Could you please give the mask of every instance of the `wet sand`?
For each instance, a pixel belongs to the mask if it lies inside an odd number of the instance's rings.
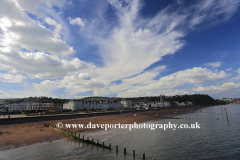
[[[117,123],[126,124],[133,124],[134,122],[139,123],[157,119],[160,119],[154,115],[162,116],[164,115],[175,114],[177,109],[177,114],[186,113],[203,108],[204,107],[190,107],[192,108],[172,109],[167,109],[159,111],[149,111],[134,113],[129,113],[113,115],[101,116],[81,118],[68,119],[48,121],[42,122],[38,122],[18,124],[6,125],[0,125],[0,150],[4,150],[14,148],[21,146],[28,145],[35,143],[44,142],[51,142],[59,139],[66,138],[66,136],[57,131],[50,127],[44,127],[44,123],[52,125],[56,125],[56,123],[61,122],[64,124],[83,124],[87,125],[90,121],[93,124],[119,124]],[[69,132],[85,132],[85,131],[89,132],[98,130],[100,129],[87,129],[83,128],[81,129],[70,129]],[[133,115],[136,114],[136,116]]]

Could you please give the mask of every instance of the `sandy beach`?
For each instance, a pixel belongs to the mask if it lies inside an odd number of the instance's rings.
[[[156,111],[146,111],[144,112],[139,112],[134,116],[135,113],[129,113],[113,115],[101,116],[81,118],[56,120],[41,122],[36,122],[19,124],[5,125],[0,125],[0,150],[4,150],[35,143],[44,142],[51,142],[59,139],[66,138],[66,136],[57,131],[50,127],[44,127],[44,123],[52,125],[56,125],[56,123],[61,122],[64,124],[87,124],[90,122],[96,124],[119,124],[117,123],[126,124],[133,124],[134,122],[139,123],[157,119],[160,118],[155,116],[157,113]],[[176,114],[176,110],[177,110],[177,114],[186,113],[203,108],[204,107],[188,107],[190,108],[174,109],[167,109],[159,111],[158,110],[158,115],[160,116],[172,114]],[[71,129],[68,131],[76,132],[95,131],[100,129],[81,129]]]

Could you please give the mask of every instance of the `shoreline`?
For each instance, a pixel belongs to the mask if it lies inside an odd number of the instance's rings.
[[[198,106],[196,107],[181,108],[177,108],[172,109],[172,108],[160,110],[158,112],[159,117],[156,117],[157,111],[149,111],[134,113],[128,113],[113,115],[97,116],[93,117],[79,118],[67,119],[38,122],[25,123],[19,124],[15,124],[1,125],[0,134],[1,141],[0,146],[0,151],[16,148],[37,143],[46,142],[50,142],[69,137],[55,130],[51,127],[44,127],[44,123],[51,125],[56,125],[56,123],[61,122],[64,124],[82,124],[86,125],[90,122],[93,124],[119,124],[117,123],[126,124],[133,124],[134,122],[139,123],[145,122],[158,119],[163,119],[159,116],[174,115],[179,115],[189,113],[209,106]],[[70,131],[80,133],[97,131],[98,130],[103,130],[98,128],[94,129],[77,128],[79,129],[69,129],[69,133]],[[67,129],[64,126],[63,129]],[[177,111],[177,113],[173,113]],[[136,114],[136,116],[133,115]]]

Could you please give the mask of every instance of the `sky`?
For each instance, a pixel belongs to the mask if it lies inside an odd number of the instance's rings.
[[[124,97],[151,96],[158,96],[162,94],[168,96],[188,94],[207,94],[215,98],[236,98],[240,96],[240,0],[195,0],[191,1],[175,0],[71,0],[0,0],[0,98],[19,98],[37,96],[45,96],[57,98],[69,98],[73,99],[91,96]]]

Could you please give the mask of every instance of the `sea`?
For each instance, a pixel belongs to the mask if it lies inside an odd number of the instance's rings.
[[[158,160],[166,160],[170,159],[185,160],[197,160],[203,159],[220,160],[233,159],[240,160],[240,104],[229,104],[231,105],[216,106],[212,106],[184,114],[178,115],[176,109],[176,114],[170,116],[173,118],[180,118],[178,119],[172,119],[168,118],[145,122],[148,124],[176,124],[179,126],[186,123],[189,127],[192,124],[198,124],[198,128],[176,128],[175,130],[171,128],[164,129],[160,128],[153,130],[145,128],[146,129],[112,129],[93,132],[83,132],[84,136],[90,139],[94,138],[95,142],[98,139],[107,146],[111,143],[112,150],[104,149],[100,147],[78,141],[71,138],[67,138],[50,142],[39,143],[12,149],[0,151],[0,160],[20,160],[22,159],[27,160],[60,159],[58,160],[74,159],[89,160],[93,159],[112,160],[116,159],[137,160],[143,159],[143,154],[145,154],[145,159]],[[116,152],[116,147],[118,144],[118,152]],[[126,154],[124,154],[124,149],[126,146]],[[135,150],[135,158],[133,155],[133,150]]]

